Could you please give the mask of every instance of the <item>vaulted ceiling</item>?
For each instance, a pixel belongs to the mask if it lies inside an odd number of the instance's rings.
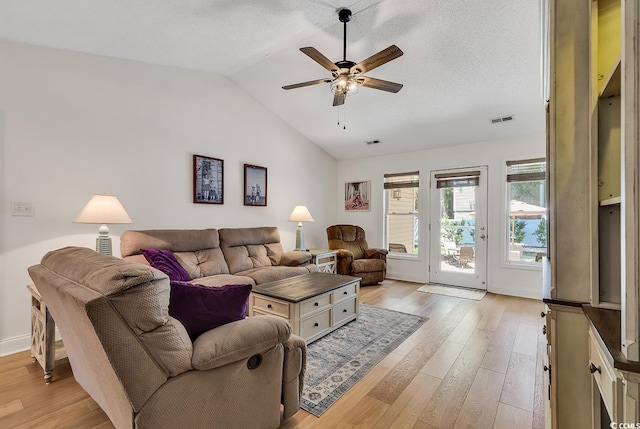
[[[169,66],[219,73],[228,77],[291,126],[338,159],[373,156],[532,134],[544,133],[544,102],[541,89],[540,52],[541,48],[540,5],[538,1],[392,0],[75,0],[7,0],[0,3],[0,39]],[[330,77],[328,71],[299,51],[300,47],[313,46],[334,62],[342,59],[343,24],[338,21],[337,11],[344,7],[352,9],[354,19],[348,24],[347,59],[358,62],[393,44],[405,51],[403,56],[369,72],[367,76],[402,83],[404,88],[397,94],[366,88],[347,98],[344,107],[332,107],[333,98],[328,83],[285,91],[283,85]],[[491,119],[513,115],[513,120],[492,124]],[[368,145],[364,142],[378,140],[380,144]]]

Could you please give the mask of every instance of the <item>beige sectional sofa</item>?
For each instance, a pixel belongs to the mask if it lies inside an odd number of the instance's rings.
[[[308,252],[290,251],[284,253],[280,240],[279,230],[275,227],[205,229],[197,230],[176,229],[128,231],[123,232],[120,243],[122,256],[125,260],[148,264],[140,249],[159,249],[172,251],[180,264],[192,278],[192,282],[208,286],[220,286],[230,284],[248,284],[255,285],[318,271],[317,266],[310,264],[311,256]]]

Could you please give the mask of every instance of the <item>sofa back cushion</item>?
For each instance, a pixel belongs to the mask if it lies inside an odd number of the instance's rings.
[[[369,247],[365,237],[365,232],[361,227],[353,225],[332,225],[326,229],[329,249],[333,250],[344,249],[351,251],[354,255],[354,259],[360,259],[365,257],[365,252]]]
[[[132,230],[124,231],[120,239],[122,257],[126,260],[147,264],[146,260],[142,255],[141,249],[148,249],[171,250],[179,264],[183,267],[192,279],[220,274],[229,274],[229,268],[220,247],[220,241],[218,230],[214,229],[191,230],[185,229],[167,229],[165,230],[144,230],[136,231]]]
[[[231,274],[255,268],[277,265],[281,264],[280,263],[283,251],[280,241],[280,236],[277,227],[258,227],[254,228],[228,228],[219,230],[220,241],[220,245]]]

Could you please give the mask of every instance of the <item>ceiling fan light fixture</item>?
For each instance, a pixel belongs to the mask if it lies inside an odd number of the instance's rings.
[[[331,73],[331,79],[320,79],[283,86],[284,91],[323,83],[330,83],[330,87],[333,94],[333,107],[342,106],[347,96],[357,93],[360,86],[396,93],[404,86],[401,84],[365,76],[364,74],[403,55],[402,51],[396,45],[392,45],[381,51],[358,63],[348,60],[346,56],[347,40],[347,22],[351,21],[352,15],[350,9],[343,8],[338,12],[340,22],[344,23],[343,42],[343,59],[334,63],[316,49],[312,47],[303,47],[299,50],[308,56]]]
[[[355,75],[340,75],[331,82],[331,90],[334,95],[343,94],[347,96],[357,93],[360,87],[360,83],[357,79]]]

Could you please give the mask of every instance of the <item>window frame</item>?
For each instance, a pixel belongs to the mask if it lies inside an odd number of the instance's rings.
[[[421,223],[420,196],[422,192],[420,188],[420,171],[409,171],[400,173],[385,173],[383,180],[383,243],[385,247],[389,251],[388,256],[392,258],[418,260],[422,253],[420,244],[421,242]],[[407,253],[401,252],[393,252],[389,249],[390,241],[390,226],[389,221],[391,215],[406,215],[415,217],[414,236],[413,245],[417,247],[417,252],[413,254],[413,249],[407,249]],[[417,190],[417,208],[415,205],[413,211],[401,212],[391,212],[390,209],[393,196],[393,192],[401,189],[412,189]],[[406,178],[409,180],[396,180],[399,178]]]
[[[540,270],[542,266],[541,261],[534,262],[510,260],[511,232],[511,207],[513,196],[511,184],[515,183],[530,182],[540,182],[540,188],[542,192],[541,207],[544,207],[545,213],[541,218],[546,221],[547,234],[546,239],[546,254],[548,254],[548,230],[549,226],[548,219],[549,209],[548,211],[547,184],[547,162],[546,158],[533,158],[506,162],[505,181],[505,219],[503,224],[505,232],[502,247],[504,253],[503,262],[508,267],[513,268],[535,270]],[[528,164],[542,164],[542,171],[533,171],[511,172],[511,167]]]

